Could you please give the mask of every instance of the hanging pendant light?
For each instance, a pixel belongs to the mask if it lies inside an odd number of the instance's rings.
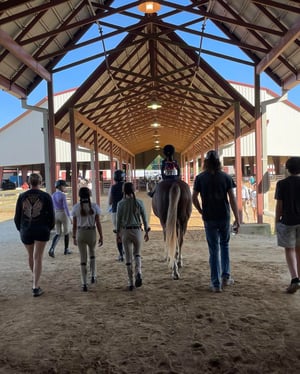
[[[154,99],[146,106],[150,109],[151,109],[155,110],[160,108],[163,106],[156,100]]]
[[[161,127],[160,126],[160,124],[155,120],[150,126],[150,127],[155,128]]]
[[[141,1],[139,5],[138,6],[139,11],[143,13],[149,14],[156,13],[160,10],[160,4],[154,1]]]

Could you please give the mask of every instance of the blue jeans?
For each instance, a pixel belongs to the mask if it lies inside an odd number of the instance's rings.
[[[209,260],[211,275],[211,286],[218,288],[221,287],[221,278],[230,278],[230,266],[229,251],[230,229],[230,219],[218,221],[205,221],[204,223],[206,235],[206,239],[208,244],[209,252]]]

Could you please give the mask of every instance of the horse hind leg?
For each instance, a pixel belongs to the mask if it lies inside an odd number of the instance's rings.
[[[182,252],[183,238],[182,233],[181,235],[178,239],[178,244],[177,242],[178,248],[178,257],[177,257],[178,259],[177,264],[178,262],[178,267],[181,268],[183,267],[183,259]]]
[[[180,263],[179,250],[178,241],[177,239],[176,246],[176,251],[173,265],[172,270],[172,276],[174,280],[178,280],[180,277],[179,270],[177,270],[181,267]]]
[[[180,248],[178,255],[177,265],[179,269],[183,267],[183,259],[181,251],[181,250]]]
[[[164,257],[164,261],[169,262],[170,259],[169,258],[168,249],[166,243],[166,235],[165,228],[162,224],[163,230],[164,246],[164,253],[165,253]]]
[[[173,264],[172,271],[172,277],[174,280],[178,280],[180,279],[180,275],[178,269],[177,261],[175,260]]]

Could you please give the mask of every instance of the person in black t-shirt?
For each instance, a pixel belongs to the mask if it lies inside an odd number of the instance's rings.
[[[230,230],[230,206],[232,210],[235,218],[235,228],[237,233],[239,226],[239,219],[237,205],[234,193],[235,184],[231,176],[221,170],[221,164],[218,154],[215,150],[211,150],[206,155],[204,162],[204,171],[195,177],[194,186],[192,197],[193,204],[201,215],[204,222],[205,232],[209,250],[209,260],[211,277],[210,286],[212,292],[221,292],[224,287],[233,284],[234,282],[230,274],[230,259],[229,252]],[[199,193],[201,198],[201,206],[198,197]]]
[[[285,248],[285,253],[287,265],[291,276],[291,282],[285,291],[288,293],[295,293],[300,287],[300,215],[300,157],[290,157],[286,163],[286,168],[290,175],[284,179],[277,182],[275,193],[276,204],[275,213],[275,221],[277,237],[277,245]]]
[[[122,200],[123,196],[123,187],[125,176],[124,172],[121,170],[116,170],[114,173],[114,178],[115,184],[111,186],[110,190],[109,191],[108,204],[111,205],[112,218],[113,228],[114,226],[114,231],[116,234],[116,223],[117,205],[120,200]],[[116,236],[116,243],[119,254],[118,261],[123,262],[124,260],[124,253],[122,243]]]

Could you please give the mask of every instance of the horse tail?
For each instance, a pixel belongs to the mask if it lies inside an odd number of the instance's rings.
[[[180,198],[181,192],[179,185],[177,183],[173,183],[169,191],[169,200],[167,217],[166,224],[166,245],[169,262],[170,267],[173,268],[176,255],[177,239],[177,217],[178,203]]]

